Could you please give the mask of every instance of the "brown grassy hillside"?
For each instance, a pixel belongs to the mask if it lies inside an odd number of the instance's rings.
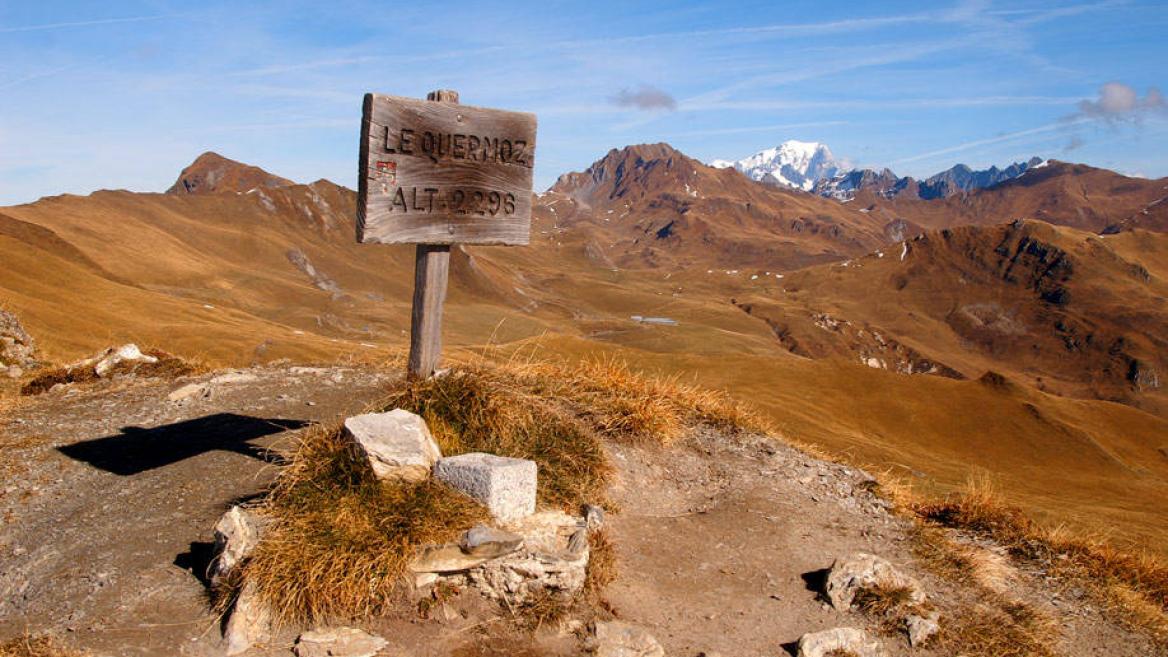
[[[1165,425],[1163,391],[1127,377],[1132,370],[1163,373],[1168,243],[1163,235],[1136,230],[1103,237],[1035,222],[966,227],[910,241],[901,261],[905,226],[847,204],[752,183],[736,172],[712,170],[663,145],[613,151],[586,172],[566,176],[535,204],[531,247],[455,248],[444,329],[450,352],[476,353],[490,343],[519,358],[586,359],[613,353],[637,366],[680,375],[759,405],[789,438],[819,445],[877,467],[890,467],[938,490],[960,486],[973,470],[994,472],[1009,495],[1048,518],[1166,551]],[[96,193],[87,197],[61,196],[0,210],[0,298],[38,340],[46,360],[65,363],[117,342],[134,341],[223,365],[288,358],[305,361],[377,358],[407,343],[414,248],[355,244],[353,192],[324,181],[308,185],[238,189],[202,194]],[[677,325],[639,324],[633,315],[674,319]],[[904,365],[948,376],[905,376]]]

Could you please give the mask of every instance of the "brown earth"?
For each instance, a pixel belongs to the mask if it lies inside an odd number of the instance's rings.
[[[108,655],[219,655],[218,621],[208,609],[203,579],[213,524],[227,505],[258,493],[279,468],[279,458],[304,422],[334,420],[373,401],[386,375],[364,368],[300,368],[277,366],[168,381],[127,380],[61,388],[19,405],[3,426],[6,486],[0,499],[6,521],[0,534],[0,638],[27,631],[63,634],[72,643]],[[698,433],[674,447],[610,447],[619,476],[612,495],[619,508],[609,519],[620,574],[604,593],[610,613],[648,628],[673,655],[715,650],[734,655],[780,655],[804,632],[842,625],[877,628],[859,613],[834,611],[819,598],[817,579],[835,558],[860,550],[881,554],[920,579],[945,620],[969,604],[970,590],[929,573],[911,552],[912,523],[890,515],[864,471],[820,460],[766,439]],[[498,654],[578,654],[580,643],[569,631],[553,625],[530,635],[519,631],[471,593],[463,593],[421,617],[408,606],[399,614],[355,623],[391,640],[385,654],[446,655]],[[1157,647],[1116,626],[1082,593],[1068,597],[1059,583],[1013,569],[1019,597],[1058,626],[1059,655],[1152,655]],[[286,656],[297,629],[288,627],[270,644],[248,654]],[[166,395],[189,383],[204,384],[210,392],[172,403]],[[885,638],[892,655],[909,652],[903,636]],[[917,648],[912,654],[933,655],[938,652]]]

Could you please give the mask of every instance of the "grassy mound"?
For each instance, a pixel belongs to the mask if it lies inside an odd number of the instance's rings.
[[[49,390],[57,384],[89,383],[105,378],[109,378],[122,374],[132,374],[142,377],[172,378],[196,373],[200,370],[199,366],[159,349],[145,349],[142,353],[156,358],[158,362],[152,363],[133,361],[126,361],[115,365],[104,378],[97,375],[92,365],[72,367],[66,366],[53,369],[38,375],[21,387],[21,394],[27,396],[40,394]]]
[[[406,409],[423,416],[446,456],[478,451],[537,461],[539,468],[539,505],[576,511],[582,503],[603,503],[612,470],[603,447],[605,440],[674,442],[686,429],[702,425],[760,430],[762,425],[749,413],[723,395],[680,384],[677,380],[645,378],[615,362],[569,367],[538,365],[467,366],[433,379],[398,383],[373,410]],[[437,483],[406,484],[377,481],[367,463],[342,439],[339,425],[308,432],[280,476],[263,509],[273,522],[244,572],[284,621],[320,622],[328,618],[385,613],[401,598],[403,574],[417,546],[451,541],[486,515],[481,506]],[[611,549],[601,549],[602,558],[590,572],[589,591],[594,592],[611,578]],[[229,603],[229,595],[220,595],[221,605]]]

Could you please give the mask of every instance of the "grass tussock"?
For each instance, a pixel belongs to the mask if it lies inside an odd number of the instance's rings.
[[[963,655],[970,657],[1053,657],[1057,654],[1058,632],[1052,621],[1036,613],[1027,605],[1000,597],[959,609],[956,614],[944,617],[941,629],[930,645],[941,654]]]
[[[615,545],[607,529],[602,528],[589,534],[589,541],[590,549],[584,588],[585,593],[593,602],[599,602],[602,591],[617,577],[618,573]]]
[[[396,599],[400,581],[417,545],[450,542],[476,523],[487,520],[485,508],[433,480],[414,484],[380,482],[374,477],[368,465],[334,427],[313,429],[303,438],[287,469],[281,475],[264,511],[274,520],[243,574],[256,584],[281,619],[319,621],[335,616],[375,615],[386,610]]]
[[[48,636],[39,636],[35,637],[27,635],[0,643],[0,657],[90,657],[91,653],[70,647],[58,640]]]
[[[372,411],[406,409],[423,416],[445,456],[477,451],[533,460],[539,464],[538,498],[541,506],[577,510],[582,503],[602,503],[612,470],[604,449],[604,440],[671,442],[688,428],[703,425],[752,430],[760,426],[755,417],[723,396],[682,385],[675,380],[655,380],[638,376],[622,365],[608,361],[573,368],[530,364],[493,366],[474,364],[432,379],[399,382]],[[385,613],[398,601],[405,570],[419,545],[451,542],[487,514],[479,505],[439,484],[429,482],[413,485],[378,482],[365,462],[342,437],[339,426],[308,431],[271,492],[264,510],[274,522],[244,570],[283,621],[321,622],[330,618]],[[594,533],[586,594],[599,600],[599,591],[615,577],[615,558],[608,534]],[[540,600],[517,612],[540,625],[553,621],[567,600]],[[221,605],[230,604],[230,590],[220,594]]]
[[[883,584],[875,584],[862,587],[856,591],[852,604],[864,613],[874,617],[885,618],[899,616],[901,612],[912,605],[912,589],[908,587]]]
[[[1030,519],[1018,509],[1005,504],[993,487],[985,479],[970,482],[963,492],[939,501],[910,501],[908,507],[916,516],[929,525],[966,531],[991,540],[1006,548],[1014,559],[1037,566],[1056,576],[1076,583],[1094,594],[1128,626],[1147,632],[1160,641],[1168,641],[1168,566],[1150,555],[1125,552],[1104,543],[1070,535],[1064,530],[1049,530]]]
[[[141,352],[157,359],[155,363],[128,361],[117,364],[103,378],[97,375],[92,365],[65,366],[52,369],[37,375],[25,384],[21,389],[21,394],[27,396],[37,395],[46,392],[59,384],[84,384],[121,375],[131,375],[153,378],[173,378],[198,373],[204,369],[199,365],[159,349],[150,348]]]

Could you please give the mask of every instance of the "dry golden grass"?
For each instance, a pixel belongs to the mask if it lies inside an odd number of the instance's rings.
[[[72,648],[54,638],[47,636],[34,637],[29,635],[25,635],[0,643],[0,657],[90,657],[91,653]]]
[[[603,447],[604,440],[656,440],[667,444],[689,427],[706,424],[729,428],[758,426],[751,415],[724,397],[671,382],[644,378],[613,362],[592,364],[576,368],[513,363],[493,366],[480,362],[431,379],[397,382],[374,410],[404,408],[423,416],[446,456],[479,450],[538,462],[540,504],[576,511],[582,503],[602,503],[612,470]],[[274,521],[244,572],[283,620],[317,622],[340,616],[386,613],[398,600],[405,569],[420,545],[450,542],[486,515],[483,507],[437,483],[399,484],[376,481],[367,463],[342,436],[339,425],[307,431],[270,494],[264,510]],[[598,598],[600,590],[615,576],[615,556],[607,534],[593,534],[587,595]],[[539,625],[552,621],[572,601],[539,599],[518,613]],[[218,595],[221,607],[228,606],[237,582]]]
[[[875,584],[862,587],[856,591],[853,603],[859,610],[871,616],[879,618],[899,619],[903,617],[903,612],[912,606],[912,589],[905,586],[897,586],[885,584]]]
[[[602,528],[589,534],[590,551],[586,574],[584,589],[585,594],[595,602],[599,602],[601,593],[619,574],[614,543],[607,529]]]
[[[1006,504],[987,479],[972,480],[963,492],[941,500],[926,501],[909,499],[907,506],[919,519],[930,525],[967,531],[989,539],[1006,548],[1014,559],[1043,568],[1055,576],[1077,583],[1093,593],[1123,622],[1133,628],[1143,630],[1159,641],[1168,641],[1168,567],[1153,556],[1122,551],[1102,542],[1075,535],[1065,529],[1050,530],[1036,523],[1018,509]]]
[[[257,585],[281,619],[319,621],[333,616],[372,615],[385,611],[397,598],[398,584],[416,545],[454,541],[461,532],[486,518],[486,510],[468,498],[432,481],[415,484],[386,483],[376,480],[367,464],[342,437],[336,427],[312,429],[301,441],[289,467],[281,474],[265,511],[275,520],[243,574]]]
[[[122,362],[112,368],[105,378],[123,374],[133,374],[140,377],[163,378],[174,378],[206,371],[206,366],[181,358],[159,349],[143,349],[144,354],[152,356],[158,359],[157,363]],[[49,390],[56,384],[81,384],[94,382],[100,379],[91,365],[74,367],[64,366],[52,369],[34,377],[21,388],[21,394],[27,396],[40,394]]]

